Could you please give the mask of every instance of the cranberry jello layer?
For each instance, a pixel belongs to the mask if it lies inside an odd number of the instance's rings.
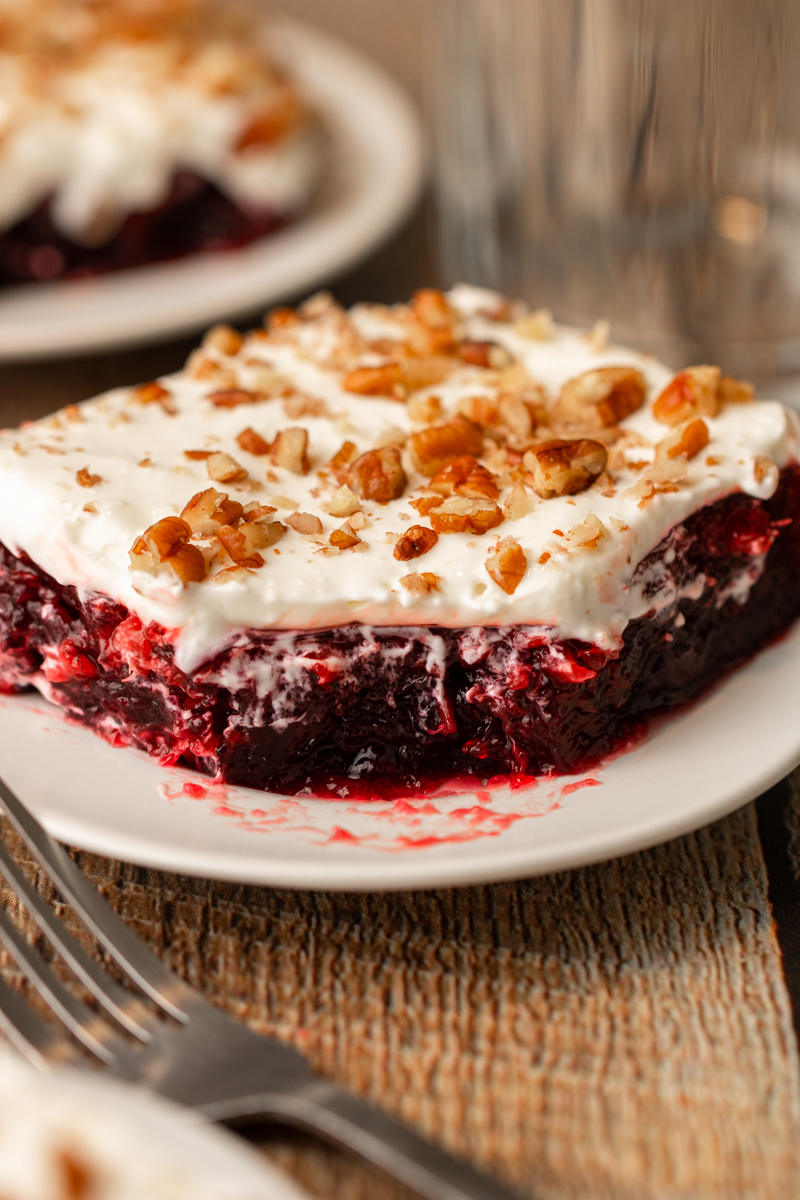
[[[272,60],[261,23],[206,0],[171,0],[167,5],[143,5],[135,0],[97,0],[89,5],[67,0],[11,0],[0,7],[0,284],[78,276],[127,267],[204,250],[219,250],[241,245],[284,224],[305,205],[319,173],[322,151],[318,124],[301,90]]]
[[[0,687],[11,692],[32,686],[110,741],[140,747],[167,764],[186,763],[217,779],[275,791],[367,795],[466,772],[481,777],[575,771],[623,743],[641,713],[682,702],[789,626],[800,610],[800,474],[795,416],[778,403],[753,399],[752,388],[705,364],[674,374],[652,359],[610,344],[601,325],[588,333],[564,327],[488,291],[459,286],[447,294],[423,290],[406,306],[358,305],[347,313],[322,294],[295,310],[277,310],[245,338],[226,326],[213,329],[179,374],[109,393],[0,437]]]

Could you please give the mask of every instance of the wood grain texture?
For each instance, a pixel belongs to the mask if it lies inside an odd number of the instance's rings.
[[[77,860],[123,916],[188,981],[253,1028],[274,1033],[303,1049],[318,1070],[378,1102],[451,1149],[479,1163],[530,1195],[560,1200],[582,1197],[784,1200],[800,1175],[800,1074],[751,807],[695,834],[609,864],[516,884],[389,895],[306,893],[218,884],[152,872],[80,852]],[[397,1192],[298,1138],[272,1138],[269,1151],[322,1197],[399,1196]]]

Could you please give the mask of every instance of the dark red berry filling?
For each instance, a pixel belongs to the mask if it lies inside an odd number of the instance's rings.
[[[98,594],[82,602],[73,588],[59,585],[28,560],[0,547],[0,687],[20,691],[35,677],[57,704],[112,742],[140,747],[166,764],[183,762],[219,779],[256,788],[324,795],[370,794],[467,773],[483,778],[581,770],[629,738],[638,714],[685,701],[788,627],[800,610],[800,468],[784,469],[776,496],[765,503],[737,493],[701,510],[675,528],[636,570],[654,609],[626,627],[621,648],[612,654],[576,640],[553,641],[547,628],[533,626],[448,628],[347,626],[320,631],[247,631],[235,636],[219,654],[188,676],[175,666],[171,633],[155,623],[146,627],[120,604]],[[681,599],[675,596],[703,575],[705,581]]]
[[[227,250],[242,246],[285,225],[287,220],[269,209],[247,210],[239,207],[213,184],[188,171],[181,171],[175,175],[169,195],[157,209],[129,214],[115,235],[103,245],[87,247],[74,242],[61,233],[52,220],[49,201],[44,201],[31,215],[0,235],[0,286],[24,282],[75,278],[135,267],[155,262],[180,258],[194,253]]]

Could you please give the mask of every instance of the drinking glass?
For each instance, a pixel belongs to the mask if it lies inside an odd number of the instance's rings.
[[[493,286],[553,311],[557,318],[584,325],[607,317],[615,339],[658,354],[675,366],[708,360],[737,375],[771,381],[774,390],[790,393],[800,378],[800,69],[800,2],[796,0],[432,0],[434,54],[431,73],[436,136],[435,162],[443,274],[451,282],[462,280]]]

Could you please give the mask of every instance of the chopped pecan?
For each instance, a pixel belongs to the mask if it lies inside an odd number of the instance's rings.
[[[237,435],[236,441],[241,449],[255,456],[262,456],[267,455],[270,451],[270,445],[255,431],[249,427]]]
[[[230,388],[211,392],[207,398],[215,407],[226,408],[231,408],[254,403],[261,398],[258,393],[244,389]]]
[[[235,371],[224,367],[211,358],[201,349],[196,349],[190,354],[186,364],[186,371],[190,378],[212,384],[221,389],[235,389],[237,385],[237,377]]]
[[[184,456],[188,459],[194,461],[203,461],[208,459],[215,451],[207,450],[184,450]],[[142,465],[141,461],[139,465]]]
[[[565,535],[567,543],[572,547],[585,548],[595,548],[600,540],[608,535],[608,530],[595,514],[589,513],[583,522],[572,526]]]
[[[306,430],[300,427],[291,427],[278,433],[270,449],[270,456],[275,464],[293,473],[301,475],[307,473],[309,469],[308,450],[308,435]]]
[[[330,415],[326,402],[322,399],[298,393],[286,397],[283,401],[283,408],[287,417],[292,420],[299,419],[304,416],[319,417],[325,417]]]
[[[135,541],[130,553],[131,567],[155,575],[163,565],[171,568],[183,583],[198,582],[204,578],[206,569],[205,559],[199,547],[187,544],[192,533],[190,526],[179,517],[169,516],[153,524]]]
[[[257,522],[237,526],[223,525],[217,531],[216,536],[234,563],[239,567],[256,568],[264,566],[264,560],[259,551],[269,544],[268,526],[266,527]]]
[[[393,396],[400,379],[400,366],[396,363],[389,363],[376,367],[360,367],[350,372],[343,381],[342,385],[344,390],[361,395],[376,395]]]
[[[735,379],[729,376],[723,376],[720,381],[718,393],[719,404],[736,403],[744,403],[751,402],[754,398],[755,393],[753,385],[748,382]]]
[[[301,324],[301,320],[296,311],[290,307],[285,306],[274,308],[268,311],[264,318],[264,324],[270,332],[291,328]]]
[[[508,367],[513,361],[511,354],[502,346],[496,343],[465,340],[459,346],[458,353],[461,360],[468,365],[499,370]]]
[[[228,454],[224,452],[214,452],[206,461],[208,477],[217,482],[232,483],[246,478],[248,472]]]
[[[345,441],[330,461],[329,467],[340,484],[344,481],[350,466],[357,456],[357,448],[354,442],[349,441]]]
[[[357,545],[361,544],[361,539],[357,536],[348,523],[345,523],[342,527],[333,531],[329,537],[329,541],[332,546],[341,550],[352,549]]]
[[[645,381],[640,371],[630,367],[605,367],[588,371],[564,384],[553,411],[553,418],[556,422],[581,425],[594,429],[615,424],[641,407],[645,398]]]
[[[416,595],[420,595],[441,590],[440,586],[442,581],[440,577],[431,572],[423,572],[421,573],[414,573],[401,577],[399,581],[402,587],[407,590]]]
[[[437,472],[430,481],[428,487],[444,496],[456,494],[477,498],[496,499],[498,495],[498,488],[493,475],[472,456],[464,455],[450,461]]]
[[[553,318],[549,310],[540,309],[521,318],[514,323],[514,332],[527,340],[540,341],[547,341],[551,339],[553,334]]]
[[[402,495],[408,481],[403,469],[399,450],[392,445],[378,449],[371,450],[360,456],[350,467],[346,476],[346,482],[354,493],[362,498],[384,504],[398,498]]]
[[[288,379],[273,368],[256,359],[250,359],[244,365],[253,368],[253,375],[250,377],[253,389],[257,394],[258,398],[271,398],[289,395],[292,390],[292,386]]]
[[[359,499],[347,484],[343,484],[332,496],[328,506],[328,512],[335,517],[348,517],[360,511],[361,505]]]
[[[166,413],[174,416],[177,410],[171,392],[156,381],[151,381],[140,385],[132,390],[132,398],[142,404],[158,403]]]
[[[497,583],[500,588],[508,594],[513,594],[524,575],[527,567],[527,558],[524,551],[517,541],[511,538],[506,538],[499,542],[495,553],[489,556],[486,562],[486,568],[491,578]]]
[[[483,434],[481,428],[470,420],[459,414],[448,422],[413,434],[407,440],[413,466],[424,475],[432,476],[451,459],[465,455],[479,456],[483,448]]]
[[[680,484],[688,478],[688,460],[682,455],[649,467],[644,475],[633,486],[622,493],[623,498],[637,500],[640,509],[657,493],[677,492]]]
[[[410,349],[417,354],[446,354],[455,348],[454,330],[456,319],[456,315],[449,305],[443,293],[436,289],[422,289],[415,294],[409,307],[416,324],[409,329],[407,341]]]
[[[677,425],[693,417],[715,417],[719,407],[720,369],[716,366],[701,365],[689,368],[677,374],[660,394],[653,405],[653,414],[660,422],[671,425]]]
[[[242,517],[245,522],[261,521],[262,523],[268,516],[272,524],[272,516],[276,511],[276,507],[269,505],[264,505],[257,502],[251,502],[243,507]],[[230,524],[235,524],[235,520],[224,522]]]
[[[530,439],[536,425],[536,413],[534,407],[513,393],[501,393],[498,399],[497,424],[505,429],[515,443],[524,442]]]
[[[287,524],[297,532],[304,535],[320,535],[323,531],[323,527],[319,518],[315,515],[301,512],[295,512],[285,518]]]
[[[442,412],[441,399],[435,395],[426,395],[424,396],[412,396],[409,400],[407,406],[407,412],[411,421],[417,424],[431,424],[440,419]]]
[[[529,514],[534,508],[536,503],[520,482],[514,484],[511,492],[503,508],[506,519],[513,521],[518,520]]]
[[[434,530],[418,525],[414,525],[404,532],[395,543],[394,552],[394,557],[400,561],[405,561],[419,557],[431,550],[438,540],[438,535]]]
[[[221,525],[233,525],[242,517],[244,509],[240,503],[229,499],[226,493],[220,493],[211,487],[193,496],[181,512],[181,519],[190,527],[190,531],[194,536],[205,537],[213,535]]]
[[[536,446],[526,452],[523,461],[532,478],[531,483],[538,495],[545,499],[574,494],[590,486],[605,468],[608,456],[606,448],[601,442],[589,439],[582,439],[573,441],[556,439]]]
[[[700,452],[708,443],[709,439],[708,427],[702,418],[695,418],[689,420],[681,425],[674,427],[669,434],[656,445],[655,459],[657,463],[683,455],[690,459]]]
[[[500,524],[504,518],[503,512],[497,505],[487,501],[458,496],[447,500],[431,511],[430,518],[433,529],[438,533],[448,533],[465,532],[479,535]]]
[[[442,496],[423,496],[409,502],[410,506],[415,509],[423,516],[428,515],[432,509],[442,504],[443,500]]]
[[[203,338],[202,345],[204,349],[211,350],[227,357],[237,354],[243,345],[244,339],[240,333],[227,324],[218,324],[210,329]]]
[[[91,473],[87,466],[78,470],[76,474],[76,481],[80,487],[90,488],[104,481],[100,475]]]
[[[459,412],[465,417],[474,423],[485,428],[491,427],[497,423],[498,415],[498,399],[494,396],[471,396],[462,400],[459,404]]]
[[[443,355],[429,354],[422,355],[408,358],[402,364],[400,374],[400,382],[404,390],[408,392],[413,392],[442,383],[453,372],[455,365],[452,359]]]

